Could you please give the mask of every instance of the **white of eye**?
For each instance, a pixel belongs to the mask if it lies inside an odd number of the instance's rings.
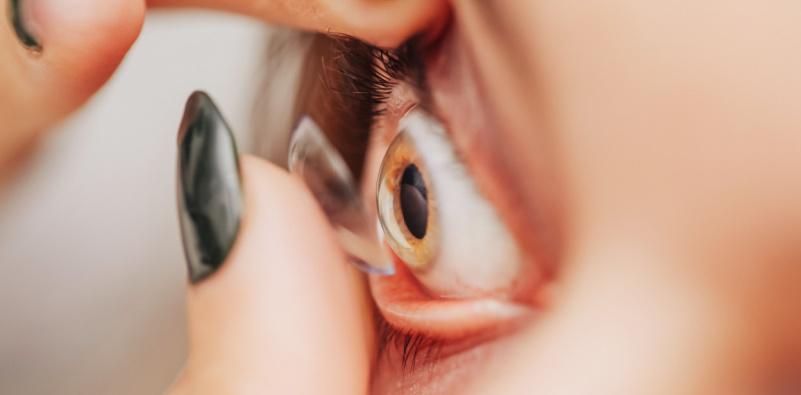
[[[408,135],[428,176],[436,209],[437,250],[432,262],[413,272],[425,287],[442,297],[462,297],[475,296],[510,287],[520,273],[522,259],[520,251],[507,228],[500,220],[495,209],[484,197],[475,185],[469,173],[459,159],[443,127],[436,119],[420,109],[414,109],[400,121],[400,131]]]

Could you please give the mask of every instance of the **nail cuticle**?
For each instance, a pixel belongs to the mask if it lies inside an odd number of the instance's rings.
[[[178,135],[178,170],[177,195],[181,230],[190,279],[191,283],[197,283],[216,272],[227,258],[238,234],[243,207],[242,192],[237,148],[230,129],[210,97],[202,92],[194,92],[188,100]]]

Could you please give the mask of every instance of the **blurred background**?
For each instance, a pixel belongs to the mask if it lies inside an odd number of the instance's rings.
[[[160,394],[171,382],[182,365],[186,352],[184,304],[185,271],[175,208],[175,161],[176,133],[186,97],[195,89],[207,90],[216,101],[237,133],[248,133],[265,57],[265,42],[270,33],[262,23],[233,16],[206,13],[161,11],[148,16],[142,35],[112,80],[85,108],[51,133],[16,180],[0,189],[0,262],[4,272],[0,279],[0,394]],[[248,135],[237,137],[246,152]]]

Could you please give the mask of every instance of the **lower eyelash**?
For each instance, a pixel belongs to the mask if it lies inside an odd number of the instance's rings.
[[[401,370],[405,373],[416,368],[419,364],[423,365],[432,362],[437,359],[440,354],[442,349],[443,341],[431,337],[420,333],[408,331],[401,331],[387,322],[382,316],[378,315],[377,319],[378,337],[377,358],[392,357],[389,353],[396,349],[400,351]]]

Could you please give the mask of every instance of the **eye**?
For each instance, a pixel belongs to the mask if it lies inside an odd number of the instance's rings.
[[[427,169],[419,157],[410,133],[401,131],[389,147],[380,169],[377,202],[380,222],[385,235],[385,240],[399,258],[409,267],[422,273],[433,260],[438,244],[438,238],[436,202]]]
[[[461,162],[441,124],[432,116],[419,109],[414,109],[401,120],[398,134],[388,148],[379,171],[377,193],[378,216],[386,242],[397,256],[411,271],[424,287],[441,297],[471,297],[484,295],[511,288],[520,270],[521,260],[520,253],[510,234],[498,217],[494,209],[475,186],[467,170]]]

